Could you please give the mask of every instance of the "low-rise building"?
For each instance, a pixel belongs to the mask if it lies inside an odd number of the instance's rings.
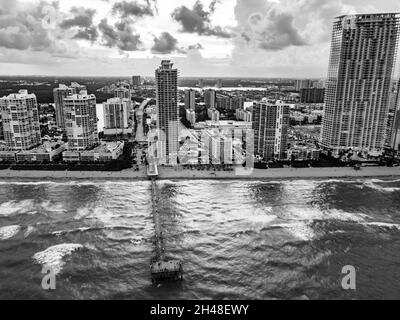
[[[52,162],[55,156],[59,155],[66,150],[67,143],[61,142],[45,142],[45,143],[33,149],[20,151],[16,153],[16,162]]]
[[[189,121],[193,126],[196,122],[196,115],[195,111],[188,109],[186,111],[186,117],[187,121]]]
[[[64,161],[69,162],[109,162],[113,160],[117,160],[123,153],[125,142],[110,142],[104,143],[89,150],[80,151],[80,152],[76,151],[72,151],[68,150],[63,153],[63,157]]]
[[[288,160],[302,161],[313,160],[319,160],[321,152],[321,151],[322,150],[307,146],[294,146],[287,151]]]
[[[0,164],[3,163],[15,163],[16,161],[16,152],[14,151],[0,151]]]
[[[239,121],[252,122],[252,111],[245,110],[241,109],[237,109],[236,112],[236,119]]]
[[[220,120],[220,114],[218,110],[214,109],[208,109],[208,117],[212,120],[210,121],[216,122]]]

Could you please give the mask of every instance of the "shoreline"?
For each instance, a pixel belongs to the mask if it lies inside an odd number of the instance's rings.
[[[343,167],[339,168],[300,168],[266,169],[268,170],[255,169],[251,171],[240,170],[231,172],[219,171],[209,171],[185,170],[181,168],[168,168],[160,167],[158,180],[246,180],[263,181],[284,179],[289,180],[322,179],[349,178],[400,178],[400,167],[367,167],[357,171],[352,168]],[[61,179],[70,180],[127,180],[142,181],[149,180],[145,170],[137,172],[130,169],[117,172],[79,171],[16,171],[8,169],[6,170],[0,170],[0,179],[22,179],[26,180],[33,179],[40,179],[57,180]]]

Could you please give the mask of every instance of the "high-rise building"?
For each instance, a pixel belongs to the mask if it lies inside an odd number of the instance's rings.
[[[385,142],[385,148],[393,148],[393,135],[395,131],[395,119],[397,110],[398,94],[398,83],[397,81],[393,81],[390,91],[389,96],[389,108],[386,121]]]
[[[114,90],[114,96],[115,98],[124,99],[128,99],[130,102],[131,98],[131,92],[130,88],[128,88],[124,86],[120,86]]]
[[[295,91],[300,91],[302,89],[308,89],[312,87],[313,85],[313,84],[312,80],[304,79],[300,80],[295,80]]]
[[[300,102],[303,103],[323,103],[324,101],[325,93],[325,89],[321,88],[302,88],[304,89],[300,89]]]
[[[58,128],[59,128],[65,131],[65,112],[64,99],[68,96],[76,94],[82,91],[86,90],[86,86],[81,85],[73,81],[69,87],[61,83],[58,88],[54,88],[53,91],[54,100],[56,115],[56,121]]]
[[[400,151],[400,81],[398,82],[397,93],[395,103],[394,119],[393,124],[393,128],[391,136],[391,146],[394,150],[399,151]]]
[[[4,139],[8,148],[11,150],[28,150],[35,147],[41,143],[41,138],[38,107],[35,94],[28,94],[28,90],[21,90],[16,94],[11,94],[6,97],[0,98],[0,109],[3,125]]]
[[[211,90],[205,90],[204,93],[204,101],[207,108],[211,108],[211,109],[215,108],[216,104],[216,91],[209,89]]]
[[[389,106],[389,95],[394,68],[399,37],[400,15],[394,14],[365,14],[337,17],[334,23],[325,101],[326,104],[321,136],[321,142],[322,146],[338,151],[338,150],[352,148],[359,151],[380,151],[384,145],[387,115]]]
[[[222,88],[223,86],[223,84],[222,79],[218,79],[216,84],[216,88]]]
[[[133,76],[132,79],[132,86],[135,87],[140,87],[142,82],[141,81],[141,76]]]
[[[187,89],[189,90],[185,90],[185,108],[190,110],[195,111],[196,103],[196,91],[192,89]]]
[[[178,118],[179,114],[178,101],[178,70],[173,68],[173,63],[168,60],[163,60],[160,67],[155,71],[156,85],[156,95],[158,119],[157,120],[157,128],[159,132],[159,139],[161,139],[163,148],[160,155],[159,160],[162,163],[173,165],[177,164],[178,144],[178,131],[179,127]]]
[[[68,140],[68,149],[74,151],[82,151],[88,148],[92,147],[98,143],[97,117],[96,110],[96,97],[93,95],[88,95],[86,91],[80,91],[80,93],[69,96],[64,99],[65,109],[65,122]]]
[[[272,160],[276,158],[281,159],[285,158],[285,153],[287,149],[287,143],[290,113],[290,106],[281,101],[265,100],[254,104],[252,118],[254,134],[254,151],[256,155],[259,155],[268,160]]]
[[[112,98],[103,103],[104,121],[104,133],[107,137],[107,135],[131,134],[133,129],[130,129],[130,119],[129,121],[130,113],[131,103],[129,99]]]

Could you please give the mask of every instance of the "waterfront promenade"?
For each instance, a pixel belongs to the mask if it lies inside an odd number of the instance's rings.
[[[236,180],[260,180],[283,179],[307,179],[330,178],[353,178],[396,177],[400,178],[400,167],[377,167],[363,168],[357,171],[352,168],[298,168],[271,169],[265,170],[255,169],[249,172],[235,171],[203,171],[184,169],[180,167],[172,168],[159,167],[159,175],[158,179],[165,180],[186,180],[197,179],[204,180],[208,179],[217,180],[225,179]],[[78,171],[26,171],[0,170],[0,179],[15,178],[28,179],[45,179],[52,180],[56,179],[89,180],[95,179],[112,180],[117,179],[144,180],[148,179],[146,169],[142,168],[139,172],[130,169],[117,172],[96,172],[88,171],[84,172]]]

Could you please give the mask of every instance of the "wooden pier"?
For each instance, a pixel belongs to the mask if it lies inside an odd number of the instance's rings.
[[[154,176],[150,178],[152,178],[151,194],[152,200],[152,210],[155,232],[155,256],[152,260],[150,266],[151,278],[153,285],[163,281],[178,281],[183,279],[183,269],[181,261],[177,260],[169,260],[166,258],[165,251],[163,235],[162,233],[160,219],[160,214],[158,206],[158,195],[157,191],[156,180]]]

